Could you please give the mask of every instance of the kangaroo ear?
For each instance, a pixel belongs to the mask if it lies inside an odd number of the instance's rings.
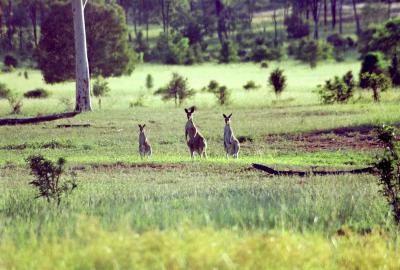
[[[193,106],[189,109],[191,109],[191,113],[192,113],[197,109],[195,108],[197,107]]]
[[[138,124],[138,127],[141,128],[141,126],[142,125]]]
[[[146,126],[146,124],[142,124],[144,125],[141,127],[145,128]]]
[[[189,112],[185,107],[184,111],[187,113],[189,113]]]
[[[227,117],[230,118],[231,118],[232,114],[232,113]]]
[[[224,118],[228,118],[227,117],[224,113],[223,116]]]

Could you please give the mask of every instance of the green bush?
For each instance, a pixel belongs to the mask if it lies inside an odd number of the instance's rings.
[[[264,45],[257,45],[253,47],[251,54],[251,60],[255,62],[261,62],[265,60],[270,60],[270,61],[274,60],[278,60],[282,57],[282,53],[280,48],[268,47],[270,46]]]
[[[9,67],[11,67],[16,68],[18,65],[18,60],[12,55],[7,54],[7,55],[4,56],[4,61],[3,59],[4,66]]]
[[[146,88],[150,91],[154,86],[153,78],[151,74],[148,74],[146,77]]]
[[[196,55],[194,51],[189,51],[190,47],[189,46],[189,39],[184,37],[178,33],[172,34],[172,33],[168,35],[164,34],[160,34],[155,47],[152,54],[154,58],[162,62],[162,63],[175,65],[184,64],[191,64],[197,62]]]
[[[265,61],[261,62],[261,66],[260,64],[261,68],[268,68],[268,66],[269,66],[267,61]]]
[[[365,79],[363,74],[366,73],[383,74],[386,68],[386,64],[383,53],[379,52],[370,52],[365,55],[362,62],[361,66],[360,75],[359,74],[360,80],[360,87],[363,88],[368,88],[368,84],[366,79]]]
[[[366,84],[366,86],[372,90],[373,94],[373,98],[375,102],[379,102],[380,100],[380,92],[386,91],[386,90],[390,88],[391,84],[390,78],[385,75],[386,74],[367,73],[363,73],[362,76],[362,80],[364,80]]]
[[[179,106],[188,98],[194,95],[195,94],[194,90],[190,89],[187,78],[182,77],[182,76],[177,73],[173,73],[172,79],[170,81],[166,86],[159,89],[153,94],[157,95],[161,95],[163,100],[167,101],[173,99],[175,103],[175,106]]]
[[[284,76],[283,72],[284,71],[278,68],[277,68],[270,74],[269,81],[269,85],[272,86],[273,89],[277,97],[278,96],[283,92],[283,91],[286,87],[286,76]]]
[[[286,27],[287,35],[288,39],[300,39],[308,36],[310,32],[309,26],[308,23],[304,22],[301,17],[298,16],[294,14],[292,16],[288,17],[286,17],[284,23]]]
[[[350,47],[348,39],[339,34],[335,33],[327,37],[327,42],[332,45],[333,49],[333,55],[335,59],[335,60],[339,62],[344,60],[344,55],[346,52]]]
[[[217,98],[218,102],[221,106],[226,105],[228,105],[230,102],[231,91],[225,86],[219,86],[215,92],[215,94]]]
[[[255,82],[251,80],[252,81],[248,81],[244,86],[243,84],[243,87],[245,90],[250,90],[259,88],[258,84],[257,86]]]
[[[344,75],[342,79],[337,76],[335,76],[333,80],[327,80],[323,86],[318,86],[318,93],[323,104],[344,103],[348,102],[353,95],[355,83],[354,82],[353,77],[351,72],[349,72]]]
[[[219,86],[219,83],[215,80],[211,80],[208,85],[207,88],[209,92],[213,92],[216,91]]]
[[[222,46],[221,46],[219,59],[220,63],[227,63],[236,62],[238,59],[238,50],[237,46],[235,42],[231,40],[227,40],[229,41],[224,42]]]
[[[108,94],[111,90],[108,83],[102,76],[98,76],[94,82],[92,92],[95,97],[98,98],[99,107],[101,110],[101,102],[102,104],[101,98],[108,95]]]
[[[42,88],[36,88],[38,89],[31,90],[24,93],[24,97],[27,98],[34,98],[38,99],[43,98],[47,98],[49,95],[48,91]]]
[[[326,60],[330,58],[332,54],[332,46],[324,42],[320,41],[301,39],[303,40],[295,41],[291,42],[288,47],[288,54],[296,59],[309,64],[313,68],[315,68],[318,62],[322,60]]]
[[[0,82],[0,99],[7,99],[9,98],[11,94],[11,90],[8,88],[6,84]]]
[[[389,68],[389,72],[393,86],[400,86],[400,69],[398,61],[398,57],[396,55],[392,57],[392,59],[391,64]]]
[[[7,99],[11,108],[11,114],[20,114],[22,109],[23,103],[22,104],[22,99],[14,95],[10,95]]]

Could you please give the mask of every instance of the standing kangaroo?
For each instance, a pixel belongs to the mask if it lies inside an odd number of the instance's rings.
[[[152,154],[152,149],[150,144],[146,136],[145,131],[145,124],[141,125],[139,123],[139,131],[140,129],[139,136],[139,151],[140,155],[143,159],[144,156],[151,156]]]
[[[232,128],[230,125],[230,119],[232,115],[232,113],[228,116],[227,117],[224,113],[223,116],[225,121],[224,134],[224,146],[226,153],[226,157],[228,157],[228,155],[233,155],[234,158],[238,158],[240,148],[240,144],[236,137],[234,136]]]
[[[189,148],[190,154],[192,158],[194,157],[194,153],[197,152],[201,158],[202,156],[205,158],[207,157],[206,152],[207,144],[205,139],[199,132],[197,128],[193,122],[193,116],[192,116],[195,110],[194,106],[188,109],[184,109],[187,115],[188,120],[185,127],[185,137],[187,144]]]

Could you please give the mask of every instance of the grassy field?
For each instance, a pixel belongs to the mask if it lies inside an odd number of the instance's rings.
[[[390,210],[380,192],[375,175],[355,175],[318,177],[271,177],[250,168],[251,163],[262,163],[278,168],[327,169],[368,167],[382,150],[370,125],[399,122],[399,93],[395,88],[383,94],[381,103],[374,104],[369,92],[357,92],[350,104],[322,106],[313,90],[327,79],[351,70],[357,75],[359,62],[325,63],[313,69],[292,61],[284,61],[263,69],[254,64],[224,65],[207,64],[193,67],[146,65],[139,66],[131,76],[109,79],[111,94],[104,99],[102,111],[94,101],[95,111],[69,119],[29,126],[0,127],[0,239],[0,269],[300,269],[399,269],[400,261],[395,255],[400,247],[397,229],[393,223]],[[196,105],[195,122],[207,140],[209,159],[191,161],[184,138],[185,112],[154,96],[144,87],[146,74],[153,74],[156,89],[168,82],[172,72],[178,72],[186,77],[198,94],[183,105]],[[44,200],[34,199],[35,191],[27,184],[31,179],[25,160],[31,154],[41,154],[52,159],[63,157],[67,159],[68,171],[77,173],[78,189],[64,200],[59,207],[48,205]],[[28,80],[18,76],[18,72],[1,75],[0,79],[21,95],[30,88],[45,87],[52,95],[46,100],[23,100],[22,117],[68,110],[68,104],[63,99],[74,99],[74,83],[44,85],[39,72],[30,70]],[[223,113],[233,112],[233,130],[243,140],[239,160],[225,159],[223,147]],[[200,91],[212,78],[232,89],[232,104],[220,108],[213,96]],[[278,100],[266,83],[270,71],[277,66],[283,68],[288,78],[288,88]],[[153,147],[154,157],[141,161],[137,151],[138,123],[146,123],[148,136]],[[258,90],[247,92],[241,87],[251,79],[261,86]],[[0,101],[0,116],[10,117],[7,101]],[[89,128],[57,128],[58,124],[90,124]],[[144,107],[129,107],[130,103],[144,94]]]

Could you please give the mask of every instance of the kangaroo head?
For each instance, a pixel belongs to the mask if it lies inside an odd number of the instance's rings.
[[[185,107],[184,111],[186,112],[188,120],[192,120],[192,116],[196,108],[194,107],[196,106],[193,106],[187,109]]]
[[[144,132],[145,126],[147,125],[143,124],[143,125],[138,124],[138,125],[140,132]]]
[[[232,113],[228,116],[227,117],[224,113],[223,116],[226,124],[230,124],[230,119],[232,115]]]

